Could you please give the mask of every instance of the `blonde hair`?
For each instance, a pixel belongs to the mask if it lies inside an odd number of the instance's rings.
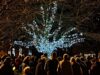
[[[71,57],[70,60],[70,62],[71,64],[76,62],[76,61],[75,57]]]
[[[22,75],[27,75],[30,71],[30,67],[28,66],[26,66],[23,70],[23,71]]]
[[[63,56],[64,61],[65,60],[68,60],[69,57],[68,54],[65,53]]]

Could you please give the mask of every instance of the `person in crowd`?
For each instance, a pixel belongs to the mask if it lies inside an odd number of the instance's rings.
[[[1,64],[2,64],[7,56],[8,55],[5,55],[1,56]]]
[[[45,57],[41,57],[38,62],[38,63],[36,67],[35,75],[46,75],[46,73],[44,69],[45,64],[46,60],[46,58]]]
[[[23,60],[22,65],[22,70],[27,66],[29,66],[30,56],[26,56]]]
[[[15,58],[15,66],[16,70],[19,70],[19,68],[22,62],[21,57],[22,56],[17,56],[19,57]]]
[[[35,75],[35,71],[36,67],[37,64],[35,60],[35,56],[33,54],[31,57],[30,55],[30,59],[29,64],[32,75]]]
[[[32,75],[31,72],[30,68],[31,67],[27,66],[23,69],[22,75]]]
[[[62,57],[60,56],[58,57],[57,58],[59,62],[62,60]]]
[[[51,59],[48,60],[45,65],[45,70],[47,75],[57,75],[57,68],[58,64],[57,55],[54,51],[51,55]]]
[[[86,62],[87,68],[90,75],[90,69],[92,65],[91,61],[92,59],[92,57],[90,56],[88,56]]]
[[[90,71],[90,75],[100,75],[100,63],[99,59],[96,59],[92,60],[92,65]]]
[[[46,53],[44,53],[43,56],[47,58],[48,58],[48,54]]]
[[[76,58],[77,63],[81,66],[83,74],[84,75],[89,75],[88,69],[86,63],[85,64],[82,60],[82,56],[81,58],[77,57],[77,60]]]
[[[76,62],[75,57],[71,57],[70,61],[72,66],[73,71],[73,75],[83,75],[82,70],[79,64]]]
[[[12,70],[11,58],[10,57],[6,57],[4,60],[3,64],[0,66],[0,75],[14,75],[13,68]]]
[[[64,54],[63,56],[63,60],[59,62],[58,69],[57,68],[58,74],[59,75],[73,75],[73,71],[71,63],[69,62],[69,58],[68,54]]]

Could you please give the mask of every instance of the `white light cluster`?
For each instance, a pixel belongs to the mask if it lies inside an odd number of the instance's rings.
[[[14,44],[26,47],[32,46],[33,45],[33,41],[29,41],[26,43],[27,42],[18,41],[14,41]]]
[[[38,50],[38,51],[48,53],[49,56],[52,52],[52,51],[56,49],[57,47],[62,48],[67,47],[65,48],[70,47],[74,44],[80,42],[84,42],[84,39],[86,38],[81,38],[77,36],[80,36],[78,35],[83,36],[83,33],[78,34],[76,33],[69,35],[70,32],[77,30],[76,27],[72,27],[62,35],[60,39],[56,40],[56,35],[57,37],[58,32],[61,28],[61,26],[60,26],[61,25],[62,21],[61,21],[57,24],[60,24],[58,28],[59,29],[56,29],[53,33],[52,35],[50,32],[50,31],[52,27],[55,20],[55,16],[57,9],[57,1],[54,1],[53,4],[53,6],[49,5],[48,8],[45,8],[43,5],[40,7],[42,16],[43,23],[42,23],[45,28],[44,30],[40,29],[39,28],[38,24],[37,24],[36,20],[33,20],[33,24],[28,24],[28,26],[32,28],[34,32],[32,34],[32,32],[29,34],[33,35],[33,39],[32,41],[28,41],[27,43],[20,41],[16,41],[13,43],[19,45],[24,46],[28,46],[26,47],[31,46],[34,44]],[[53,36],[53,41],[51,42],[49,41],[49,37],[52,36]],[[44,32],[41,34],[37,32],[39,32]],[[52,14],[51,15],[51,16],[48,15]],[[46,9],[46,13],[45,11]],[[51,10],[51,14],[50,12]]]

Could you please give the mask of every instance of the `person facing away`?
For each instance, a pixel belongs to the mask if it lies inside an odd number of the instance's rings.
[[[83,75],[82,69],[80,65],[76,62],[75,57],[71,57],[70,61],[72,66],[73,71],[73,75]]]
[[[0,75],[14,75],[14,71],[12,69],[11,58],[10,57],[6,57],[4,60],[3,64],[0,66]]]
[[[90,75],[100,75],[100,59],[94,59],[92,63],[92,65],[90,71]]]
[[[63,58],[59,63],[57,71],[58,71],[58,75],[73,75],[73,71],[70,61],[69,63],[69,58],[67,54],[65,54],[64,53]]]
[[[44,57],[40,58],[36,66],[35,75],[46,75],[44,68],[46,59],[47,58]]]
[[[46,75],[57,75],[57,68],[58,64],[57,55],[55,52],[53,54],[52,52],[51,59],[46,62],[45,67]]]
[[[84,75],[89,75],[88,69],[86,64],[82,61],[82,58],[77,57],[76,62],[77,60],[77,63],[81,66],[83,74]]]
[[[27,66],[23,69],[22,74],[23,75],[32,75],[31,72],[30,68],[31,67]]]

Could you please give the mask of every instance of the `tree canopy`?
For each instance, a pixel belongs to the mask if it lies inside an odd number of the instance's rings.
[[[0,34],[0,44],[1,48],[6,46],[7,44],[9,47],[8,43],[11,44],[14,39],[19,39],[17,38],[24,40],[22,39],[26,39],[30,40],[32,39],[29,39],[29,35],[25,32],[24,33],[25,29],[23,29],[23,27],[27,27],[27,24],[32,24],[34,19],[37,20],[35,19],[39,16],[41,16],[41,12],[40,7],[41,5],[45,5],[45,9],[49,5],[54,1],[57,1],[58,7],[57,11],[56,16],[55,24],[51,32],[55,32],[53,31],[58,27],[59,27],[56,23],[63,21],[64,22],[60,25],[61,29],[61,30],[58,32],[63,34],[63,33],[67,32],[70,27],[75,26],[78,30],[84,32],[86,35],[95,39],[100,39],[100,35],[99,34],[100,30],[99,26],[100,20],[100,0],[0,0]],[[43,28],[43,25],[38,24],[40,28]],[[98,38],[94,37],[93,36],[93,35],[97,35],[98,32]],[[31,38],[31,35],[30,37]]]

